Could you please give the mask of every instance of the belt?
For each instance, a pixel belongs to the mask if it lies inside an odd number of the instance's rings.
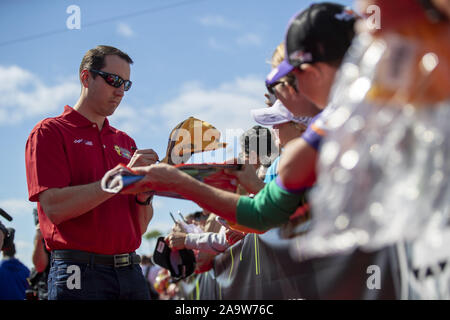
[[[78,263],[95,264],[109,265],[116,268],[129,266],[132,264],[139,264],[141,260],[140,256],[134,252],[130,253],[114,255],[106,255],[98,254],[75,250],[54,250],[51,254],[52,260],[67,260]]]

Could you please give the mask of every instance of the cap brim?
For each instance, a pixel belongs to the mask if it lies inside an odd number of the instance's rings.
[[[291,72],[294,68],[289,62],[285,59],[274,69],[269,73],[266,79],[266,85],[270,85],[277,81]]]
[[[171,270],[170,257],[170,253],[171,251],[169,247],[165,242],[164,237],[159,237],[153,254],[153,261],[158,265],[172,272]]]
[[[257,109],[251,109],[251,113],[255,121],[260,124],[265,125],[274,125],[284,123],[291,121],[292,116],[288,110],[283,105],[280,100],[276,100],[276,101],[272,107],[269,107]]]

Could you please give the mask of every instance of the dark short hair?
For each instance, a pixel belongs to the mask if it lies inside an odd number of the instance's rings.
[[[209,217],[202,212],[204,211],[197,211],[193,213],[194,217],[194,220],[199,221],[205,220]]]
[[[16,248],[14,243],[11,243],[8,247],[4,247],[2,250],[4,256],[12,258],[15,256],[16,252]]]
[[[100,70],[105,66],[105,57],[108,55],[114,55],[118,56],[130,64],[133,64],[133,60],[129,56],[129,55],[118,49],[114,47],[110,46],[102,45],[98,45],[98,46],[86,52],[81,62],[79,70],[79,75],[85,69],[89,70],[93,69]],[[95,79],[96,75],[94,72],[93,76]]]

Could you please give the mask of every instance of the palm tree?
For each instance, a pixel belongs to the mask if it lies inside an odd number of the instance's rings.
[[[162,236],[163,235],[162,232],[156,229],[155,230],[151,230],[147,232],[143,235],[143,238],[149,241],[156,239]]]
[[[143,235],[143,239],[147,240],[147,246],[144,246],[148,248],[149,249],[144,249],[146,255],[151,254],[152,254],[154,250],[156,244],[156,240],[160,237],[164,235],[163,234],[160,230],[154,229],[155,230],[150,230]]]

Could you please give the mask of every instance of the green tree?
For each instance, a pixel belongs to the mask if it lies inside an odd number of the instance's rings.
[[[156,230],[151,230],[147,232],[143,235],[143,238],[149,241],[156,239],[162,236],[163,235],[161,231],[154,229]]]

